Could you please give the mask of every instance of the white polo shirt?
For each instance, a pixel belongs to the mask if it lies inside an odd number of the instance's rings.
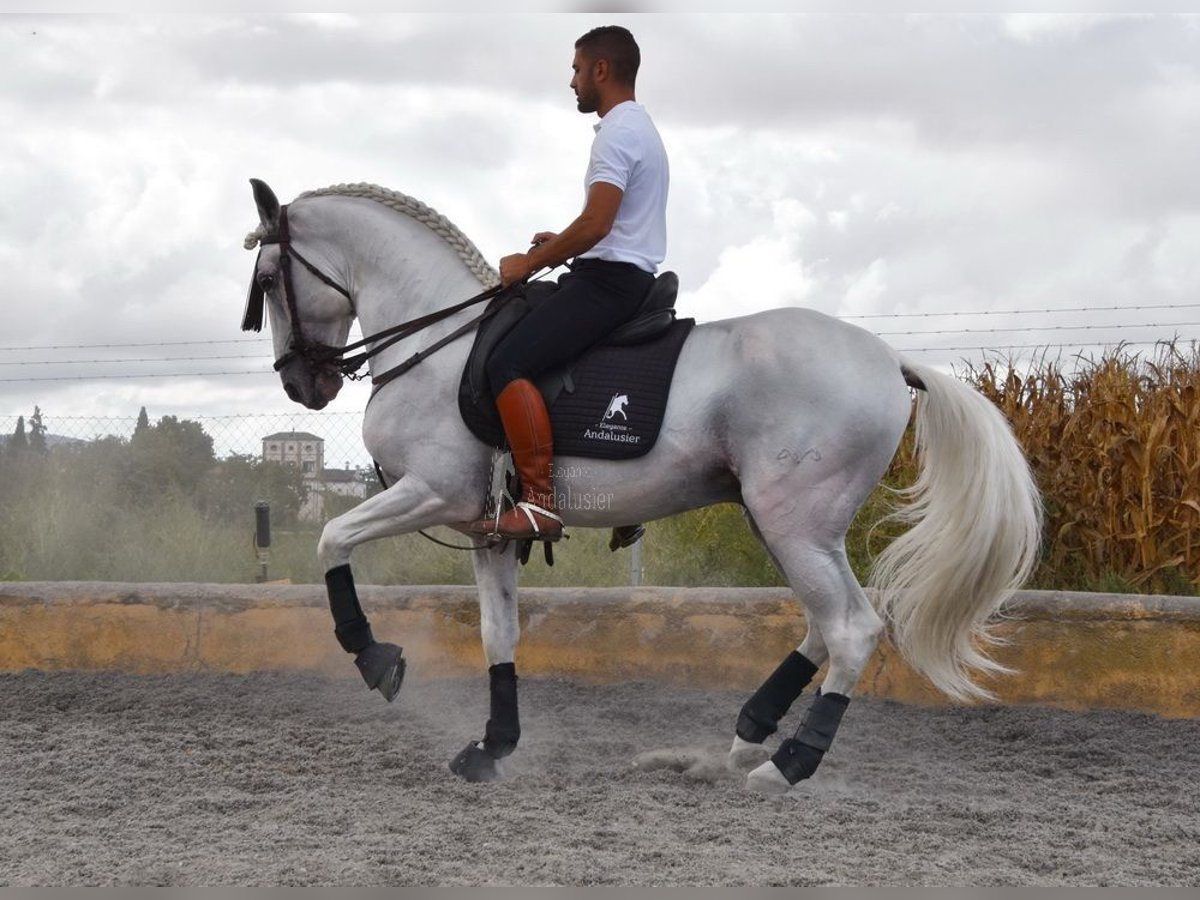
[[[585,196],[595,182],[611,183],[624,192],[611,232],[581,257],[632,263],[653,274],[666,256],[666,207],[669,183],[669,167],[666,152],[656,128],[642,105],[634,101],[624,101],[611,109],[594,127],[596,131],[585,180]]]

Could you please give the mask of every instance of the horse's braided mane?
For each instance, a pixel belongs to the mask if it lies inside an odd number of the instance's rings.
[[[333,195],[366,198],[399,212],[423,224],[449,244],[477,278],[486,288],[499,283],[498,273],[487,261],[475,245],[460,229],[444,216],[426,204],[401,192],[366,183],[339,184],[302,193],[296,199]],[[245,243],[247,249],[252,249],[264,235],[261,227],[247,235]]]

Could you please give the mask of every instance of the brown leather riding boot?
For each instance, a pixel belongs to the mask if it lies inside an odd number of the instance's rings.
[[[522,484],[522,499],[514,508],[503,513],[498,520],[487,519],[472,523],[470,532],[514,539],[558,540],[562,534],[562,519],[556,514],[552,479],[553,451],[551,423],[541,392],[530,380],[518,379],[509,383],[496,398],[497,408],[513,456],[514,466]]]

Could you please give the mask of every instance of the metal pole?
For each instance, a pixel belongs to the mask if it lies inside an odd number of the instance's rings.
[[[635,587],[640,586],[642,582],[642,546],[644,539],[644,535],[631,546],[631,585]]]
[[[261,583],[268,581],[269,548],[271,544],[270,523],[270,504],[266,501],[256,501],[255,506],[255,547],[259,570],[256,576],[256,582]]]

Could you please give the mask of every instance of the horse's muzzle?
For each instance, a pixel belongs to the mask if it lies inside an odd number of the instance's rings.
[[[336,368],[326,365],[313,368],[298,358],[291,361],[280,370],[284,391],[291,400],[309,409],[321,410],[337,396],[343,383],[343,378]]]

